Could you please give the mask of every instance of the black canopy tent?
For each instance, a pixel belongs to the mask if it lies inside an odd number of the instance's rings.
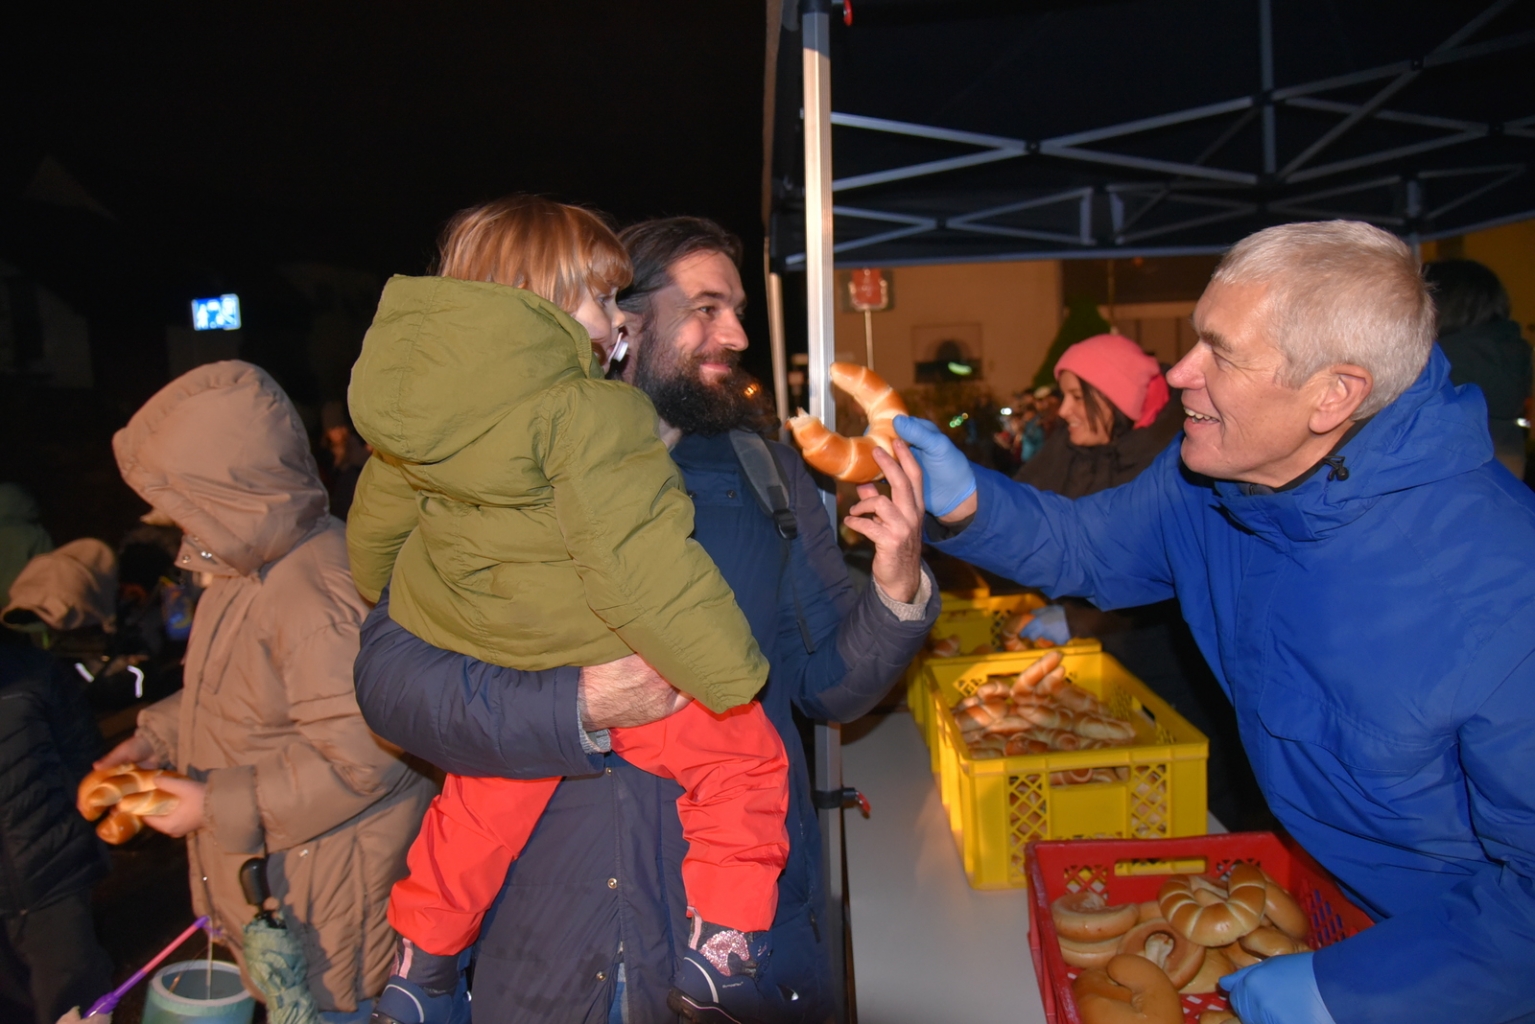
[[[1008,259],[1167,255],[1218,251],[1258,228],[1281,221],[1340,217],[1367,220],[1411,238],[1434,239],[1535,215],[1535,73],[1531,73],[1535,4],[1524,0],[1237,0],[1146,0],[1112,3],[933,4],[915,0],[855,0],[853,26],[831,19],[834,251],[838,264],[887,265]],[[773,265],[782,272],[804,267],[802,80],[793,67],[802,42],[789,17],[776,55],[769,179]]]
[[[775,390],[781,417],[787,414],[784,293],[804,287],[809,410],[835,428],[828,377],[833,345],[833,267],[1017,260],[1186,255],[1219,252],[1256,229],[1287,221],[1341,218],[1370,221],[1417,243],[1535,216],[1535,75],[1530,71],[1535,32],[1534,0],[850,0],[769,0],[763,184]],[[833,936],[842,931],[842,785],[839,731],[833,724],[816,726],[816,771]]]

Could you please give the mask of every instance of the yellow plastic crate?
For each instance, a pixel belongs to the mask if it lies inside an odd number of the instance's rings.
[[[1012,664],[1019,658],[1031,659],[1045,654],[1047,650],[1020,651],[979,655],[959,655],[948,658],[936,658],[926,651],[919,655],[908,668],[907,703],[916,724],[934,759],[934,772],[936,768],[937,748],[933,717],[930,713],[924,670],[928,665],[947,666],[951,672],[962,666],[967,667],[992,665],[1000,663]],[[1056,649],[1063,654],[1074,653],[1089,654],[1101,651],[1101,642],[1094,638],[1073,638],[1070,643]],[[988,669],[988,674],[1000,674],[1005,669]]]
[[[1038,608],[1047,603],[1043,596],[1033,593],[992,598],[985,582],[976,576],[978,586],[973,589],[940,591],[940,614],[929,634],[929,642],[952,635],[960,635],[962,650],[969,651],[984,643],[1000,649],[1002,625],[1008,617],[1020,608]],[[906,674],[908,706],[927,740],[925,699],[919,685],[922,666],[931,655],[924,649],[908,666]]]
[[[998,596],[985,595],[968,598],[957,597],[953,600],[944,600],[930,635],[934,640],[955,636],[959,638],[961,652],[969,652],[983,644],[1001,650],[1003,625],[1008,617],[1020,611],[1032,611],[1044,607],[1049,600],[1037,592],[1026,592],[1021,594]]]
[[[971,598],[951,598],[943,593],[940,613],[930,633],[930,641],[955,636],[959,638],[961,652],[970,652],[983,645],[993,648],[994,653],[981,655],[966,653],[949,658],[935,658],[925,651],[913,660],[907,671],[907,704],[929,748],[934,747],[934,738],[922,682],[922,670],[927,663],[973,664],[1027,655],[1032,652],[1004,652],[1002,631],[1006,620],[1020,610],[1034,611],[1048,602],[1042,594],[1030,591],[1022,594]],[[1060,651],[1089,653],[1101,650],[1100,642],[1090,638],[1074,638]]]
[[[1203,835],[1207,827],[1207,738],[1110,655],[1097,651],[1065,651],[1063,660],[1069,679],[1101,699],[1111,714],[1136,726],[1136,744],[1125,747],[979,760],[971,759],[948,709],[992,675],[1016,674],[1046,652],[1028,652],[975,659],[929,659],[922,674],[931,733],[930,751],[941,794],[970,884],[978,890],[1026,886],[1025,846],[1034,839],[1114,838],[1143,839]],[[1052,785],[1049,774],[1073,768],[1127,768],[1128,780],[1074,785]]]

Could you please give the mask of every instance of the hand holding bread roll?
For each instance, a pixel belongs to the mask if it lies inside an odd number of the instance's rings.
[[[82,782],[77,792],[77,807],[85,820],[96,820],[106,812],[107,816],[97,827],[97,835],[110,844],[119,845],[134,837],[143,828],[142,816],[165,815],[176,809],[180,802],[177,796],[158,788],[159,783],[167,779],[186,779],[180,773],[159,769],[141,769],[129,763],[93,770]]]

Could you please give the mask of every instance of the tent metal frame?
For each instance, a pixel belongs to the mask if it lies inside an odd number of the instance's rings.
[[[1037,140],[1019,139],[842,112],[829,113],[829,126],[973,147],[972,152],[833,179],[829,188],[833,195],[1000,162],[1040,156],[1171,176],[1164,182],[1129,181],[1074,188],[946,216],[927,216],[864,205],[835,204],[831,210],[841,223],[868,222],[883,228],[829,246],[833,256],[869,249],[890,241],[942,230],[1003,236],[1068,246],[1065,251],[1032,251],[981,258],[1071,258],[1107,251],[1117,255],[1139,254],[1136,247],[1150,239],[1267,210],[1284,216],[1358,219],[1401,230],[1415,239],[1437,237],[1428,222],[1527,173],[1524,163],[1425,169],[1266,201],[1193,193],[1300,185],[1498,135],[1535,139],[1535,114],[1498,124],[1386,108],[1386,101],[1429,70],[1534,44],[1535,31],[1514,32],[1471,44],[1468,40],[1520,0],[1496,0],[1426,55],[1275,89],[1271,0],[1258,0],[1261,88],[1255,93],[1120,123]],[[1094,146],[1150,131],[1235,114],[1241,115],[1211,144],[1189,161],[1161,159]],[[1437,136],[1322,163],[1316,159],[1356,127],[1370,120],[1436,130]],[[1340,119],[1279,168],[1276,141],[1278,111],[1284,108],[1339,115]],[[1328,209],[1311,205],[1321,200],[1406,185],[1408,216],[1383,215],[1358,208]],[[1215,166],[1209,162],[1256,116],[1261,120],[1262,168],[1250,169]],[[1072,202],[1079,204],[1079,231],[994,222],[995,218]],[[1151,209],[1168,204],[1199,209],[1186,218],[1138,231],[1132,229]],[[1106,247],[1094,236],[1094,197],[1106,193],[1109,198],[1113,246]],[[1338,102],[1318,95],[1381,80],[1386,82],[1365,102]],[[811,133],[809,92],[805,108],[808,168],[811,135],[826,134],[826,120]],[[787,270],[806,267],[806,255],[798,252],[783,260]],[[1471,178],[1462,190],[1443,192],[1449,183]],[[1429,207],[1429,182],[1442,183]],[[1138,209],[1129,210],[1127,200],[1141,199]],[[806,188],[807,215],[814,190]],[[829,152],[829,133],[819,146]],[[1462,233],[1461,225],[1440,234]]]

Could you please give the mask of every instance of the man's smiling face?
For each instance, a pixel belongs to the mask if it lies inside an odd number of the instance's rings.
[[[746,388],[752,379],[739,369],[740,354],[748,345],[740,317],[746,298],[738,270],[728,256],[715,251],[703,251],[680,258],[668,268],[669,284],[655,292],[639,325],[636,359],[627,379],[651,398],[663,420],[685,433],[717,434],[741,425],[751,410]]]
[[[1168,374],[1168,383],[1179,389],[1186,416],[1181,458],[1191,470],[1213,478],[1282,486],[1310,467],[1309,446],[1315,437],[1310,428],[1320,375],[1294,389],[1281,380],[1287,359],[1268,337],[1267,288],[1261,284],[1214,284],[1209,285],[1195,309],[1193,320],[1198,342]]]

